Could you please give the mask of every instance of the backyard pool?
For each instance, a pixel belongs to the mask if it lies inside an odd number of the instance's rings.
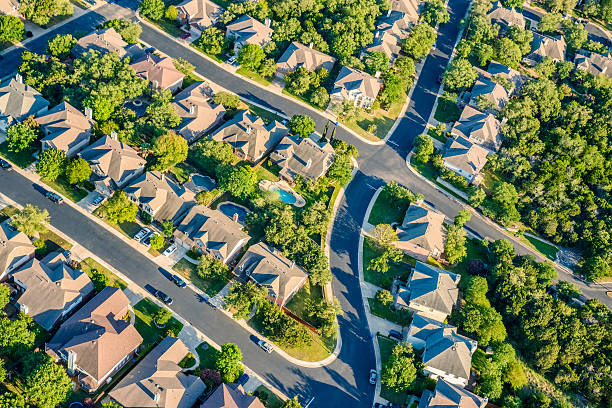
[[[200,174],[193,174],[190,181],[198,192],[201,191],[209,191],[213,190],[216,186],[215,181],[211,178],[207,176],[204,176]]]
[[[269,190],[272,191],[276,191],[279,193],[281,201],[288,204],[294,204],[297,200],[295,196],[291,193],[284,190],[276,186],[271,186]]]
[[[220,211],[225,215],[231,219],[233,219],[236,214],[238,215],[238,223],[245,226],[245,221],[246,215],[249,211],[247,209],[237,204],[230,202],[223,202],[218,205],[217,208]]]

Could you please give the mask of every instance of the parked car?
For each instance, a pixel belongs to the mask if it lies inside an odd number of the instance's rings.
[[[62,204],[63,202],[63,198],[59,195],[50,191],[48,191],[45,193],[45,197],[54,202],[58,204]]]
[[[1,159],[0,160],[0,167],[6,170],[12,170],[12,166],[8,161]]]
[[[162,254],[164,256],[168,256],[175,252],[177,248],[176,244],[172,243]]]
[[[156,234],[150,233],[152,234],[148,234],[141,242],[145,247],[149,248],[151,244],[151,238]]]
[[[154,296],[161,300],[161,301],[167,305],[171,305],[173,302],[172,298],[171,298],[166,294],[163,292],[159,290],[156,290],[154,294]]]
[[[144,227],[146,228],[142,228],[133,238],[135,240],[138,242],[139,242],[152,233],[152,231],[148,228]]]
[[[263,340],[259,340],[258,343],[259,347],[261,348],[268,353],[271,353],[273,350],[271,345],[265,341]]]
[[[236,384],[243,386],[247,383],[250,378],[246,373],[243,373],[236,382]]]
[[[180,277],[176,275],[172,275],[172,280],[178,287],[183,288],[187,286],[187,285]]]
[[[373,385],[375,385],[377,380],[378,375],[376,370],[371,368],[369,378],[369,383]]]
[[[399,331],[395,330],[390,330],[388,336],[395,339],[399,341],[401,341],[403,340],[403,336]]]
[[[97,206],[98,205],[102,203],[103,200],[104,202],[104,197],[103,195],[99,195],[92,200],[92,204]]]
[[[186,39],[190,37],[191,35],[190,33],[186,32],[187,33],[183,33],[180,37],[182,39]]]

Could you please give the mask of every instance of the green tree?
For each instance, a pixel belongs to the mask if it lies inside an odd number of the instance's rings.
[[[110,224],[115,224],[134,221],[138,211],[137,205],[131,201],[123,190],[117,190],[106,202],[103,207],[105,218]]]
[[[215,367],[222,375],[225,382],[233,382],[237,380],[244,370],[241,362],[242,358],[242,352],[234,343],[226,343],[221,348],[216,360]]]
[[[6,43],[18,42],[23,39],[24,29],[24,23],[18,18],[14,16],[8,15],[0,15],[0,42],[8,42]]]
[[[379,94],[378,99],[384,109],[388,109],[394,103],[400,102],[404,96],[404,93],[408,87],[408,80],[399,75],[393,71],[387,73],[384,77],[383,84],[383,88]]]
[[[419,162],[424,163],[428,163],[432,154],[434,153],[434,147],[433,142],[430,137],[426,134],[419,134],[414,142],[415,146],[415,157]]]
[[[300,96],[306,93],[310,88],[312,84],[313,73],[309,72],[305,67],[297,67],[294,71],[290,72],[285,75],[284,80],[290,92],[294,93],[296,95]]]
[[[152,154],[156,156],[156,162],[153,167],[156,170],[162,171],[170,168],[186,160],[188,152],[188,147],[186,139],[174,132],[168,132],[155,139],[151,152]]]
[[[29,126],[25,123],[15,123],[8,127],[6,137],[8,144],[9,151],[15,152],[19,152],[26,149],[30,147],[37,137],[37,131],[33,128]]]
[[[23,319],[11,320],[7,318],[0,318],[0,354],[4,356],[12,356],[12,358],[17,358],[30,349],[34,345],[35,333],[29,329],[27,322]]]
[[[201,37],[197,40],[196,44],[204,50],[204,52],[213,55],[217,55],[222,53],[225,47],[226,40],[224,35],[222,31],[215,27],[208,27],[202,32]]]
[[[141,14],[153,20],[161,20],[164,15],[165,4],[163,0],[143,0],[139,6],[139,10]]]
[[[411,31],[409,37],[404,40],[402,44],[402,50],[417,61],[425,57],[429,53],[436,41],[436,34],[434,29],[429,24],[417,24]]]
[[[69,55],[72,48],[77,42],[76,38],[71,34],[63,34],[65,35],[58,34],[49,40],[47,47],[48,52],[52,55],[61,59],[65,58]]]
[[[87,161],[79,157],[75,158],[67,164],[65,170],[65,174],[69,184],[76,184],[89,179],[91,174],[91,170],[90,166]]]
[[[293,398],[286,400],[283,404],[281,408],[303,408],[301,404],[298,402],[297,397],[298,396],[294,396]]]
[[[0,408],[30,408],[30,406],[25,400],[24,396],[20,394],[15,394],[11,392],[6,392],[0,395]]]
[[[352,176],[353,167],[353,163],[351,159],[348,155],[336,155],[333,163],[327,173],[327,178],[337,185],[344,186],[351,180]]]
[[[579,23],[576,23],[569,19],[562,21],[562,27],[565,39],[569,48],[575,50],[579,49],[587,42],[587,38],[588,34],[583,25]]]
[[[522,57],[522,53],[520,47],[515,42],[508,38],[503,38],[499,39],[495,44],[496,56],[497,61],[512,68],[517,69],[520,61]]]
[[[326,107],[329,103],[330,99],[329,93],[327,91],[324,87],[317,87],[312,93],[310,97],[310,102],[314,105],[322,109]]]
[[[166,19],[173,21],[178,19],[178,14],[177,7],[173,5],[169,5],[165,11],[164,15]]]
[[[461,209],[455,217],[454,221],[454,225],[460,228],[464,226],[464,224],[470,220],[472,215],[470,211],[466,209]]]
[[[50,218],[48,211],[45,209],[41,209],[31,204],[26,204],[22,210],[11,217],[10,224],[16,229],[31,237],[38,233],[43,233],[47,231]]]
[[[485,191],[481,188],[477,187],[472,187],[474,188],[470,188],[468,198],[469,204],[476,208],[480,206],[486,197],[486,195]]]
[[[398,240],[397,234],[389,224],[378,224],[371,230],[370,235],[373,241],[379,248],[383,249],[388,247],[392,245],[392,243]]]
[[[297,115],[293,115],[289,122],[288,126],[291,132],[303,138],[307,137],[315,131],[315,121],[307,115]]]
[[[331,214],[325,202],[320,200],[317,200],[308,205],[302,212],[301,216],[302,224],[306,227],[308,234],[321,234],[327,230]]]
[[[559,295],[564,301],[568,302],[574,298],[578,298],[581,294],[580,288],[576,285],[570,282],[564,281],[559,281],[557,284],[557,288]],[[1,306],[1,301],[0,304]]]
[[[213,95],[213,100],[215,104],[221,104],[224,108],[229,109],[237,109],[240,104],[240,100],[238,96],[225,91],[221,91]]]
[[[162,130],[175,127],[179,125],[181,121],[181,118],[172,103],[172,93],[168,90],[161,90],[155,92],[152,97],[154,101],[146,108],[146,122],[157,129]]]
[[[42,152],[36,165],[37,172],[43,180],[54,181],[63,173],[66,160],[66,156],[64,152],[56,148],[52,148]]]
[[[427,0],[424,4],[423,9],[420,15],[421,20],[434,27],[439,24],[445,23],[450,20],[450,16],[448,11],[443,1],[441,0]]]
[[[393,391],[398,392],[406,391],[412,384],[416,378],[417,370],[415,366],[412,345],[409,343],[400,343],[393,348],[392,353],[388,361],[383,364],[381,379],[381,383]]]
[[[242,47],[238,53],[237,61],[244,68],[253,72],[257,72],[258,69],[265,58],[265,54],[263,49],[259,46],[254,44],[247,44]]]
[[[275,75],[277,67],[275,61],[271,58],[267,58],[263,60],[258,69],[258,72],[262,77],[267,78],[271,78]]]
[[[518,201],[519,197],[514,185],[503,181],[496,184],[494,188],[492,196],[493,200],[502,206],[506,207],[515,205]]]
[[[205,279],[215,279],[224,278],[228,276],[229,269],[222,263],[218,260],[207,254],[203,254],[201,257],[197,266],[197,271],[198,275]]]
[[[154,321],[160,326],[164,326],[169,322],[172,317],[172,313],[165,307],[160,307],[155,313],[153,316]]]
[[[0,310],[4,309],[4,308],[10,301],[10,291],[8,287],[3,285],[1,286],[0,287]]]
[[[252,167],[247,165],[235,166],[228,165],[226,166],[221,166],[217,172],[219,188],[223,190],[228,191],[233,195],[240,198],[248,198],[253,192],[257,183],[257,176]]]
[[[365,67],[366,72],[370,73],[371,75],[375,75],[376,72],[385,72],[389,70],[389,59],[387,55],[383,52],[379,51],[372,51],[367,54],[364,61]]]
[[[162,232],[164,236],[168,238],[172,237],[173,233],[175,229],[174,224],[172,219],[167,219],[169,220],[165,220],[162,224]]]
[[[110,281],[109,277],[105,274],[96,270],[92,270],[91,272],[92,274],[91,279],[93,284],[96,291],[96,292],[100,292],[101,291],[108,286],[109,286]]]
[[[113,102],[107,97],[99,94],[92,94],[86,98],[83,102],[83,107],[89,107],[93,110],[93,118],[100,122],[104,122],[110,118],[114,110]]]
[[[537,26],[538,30],[544,33],[552,34],[558,29],[563,19],[562,15],[558,13],[545,13],[541,18]]]
[[[445,246],[445,252],[447,260],[452,264],[454,264],[464,259],[467,254],[466,245],[466,235],[465,231],[461,228],[454,226],[450,226],[447,232],[447,236]]]
[[[446,69],[442,76],[443,84],[451,90],[457,90],[470,87],[474,84],[478,76],[476,71],[467,59],[454,59]]]
[[[381,289],[376,292],[375,299],[377,302],[385,306],[389,305],[393,300],[393,297],[389,291]]]
[[[495,400],[500,397],[503,390],[503,385],[501,379],[501,373],[499,368],[496,363],[490,360],[486,360],[484,366],[480,371],[479,381],[475,388],[475,392],[479,395]]]
[[[51,358],[43,352],[37,352],[40,356],[38,364],[31,365],[25,364],[24,371],[22,375],[24,384],[24,394],[28,400],[34,402],[38,408],[55,408],[56,406],[65,402],[71,394],[73,383],[62,366],[55,364]]]
[[[200,206],[201,205],[207,206],[211,204],[214,199],[218,196],[219,196],[219,192],[215,187],[215,189],[208,191],[204,191],[206,190],[199,192],[196,196],[196,200]]]
[[[137,22],[133,22],[127,19],[115,19],[104,22],[104,27],[113,27],[118,34],[121,35],[122,39],[129,44],[133,44],[138,42],[142,31],[142,27]]]
[[[19,10],[25,17],[27,19],[38,25],[43,26],[48,24],[53,17],[61,15],[72,15],[74,11],[74,8],[68,0],[21,0],[19,3]]]
[[[258,287],[253,281],[249,281],[243,285],[235,281],[230,288],[229,293],[224,299],[226,305],[236,310],[235,314],[232,316],[236,319],[243,319],[250,314],[254,305],[258,307],[266,302],[268,292],[265,287]]]
[[[158,250],[164,247],[165,239],[163,235],[158,234],[155,234],[151,237],[150,242],[151,249]]]
[[[120,405],[112,401],[110,401],[102,404],[102,408],[123,408]]]

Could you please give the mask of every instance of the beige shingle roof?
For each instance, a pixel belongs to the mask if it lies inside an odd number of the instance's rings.
[[[422,4],[421,0],[391,0],[390,9],[396,11],[404,12],[411,21],[418,21],[419,17],[419,10]]]
[[[244,390],[241,385],[229,384],[223,383],[218,387],[206,401],[202,404],[200,408],[265,408],[265,407],[258,398],[247,394]]]
[[[95,50],[102,53],[115,52],[121,57],[125,57],[128,43],[124,41],[120,35],[116,32],[114,28],[111,27],[95,31],[79,39],[73,49],[73,51],[77,56],[89,50]]]
[[[343,66],[335,80],[334,87],[331,94],[342,94],[347,100],[349,92],[358,92],[370,98],[375,99],[379,92],[382,86],[382,81],[378,78],[356,69]]]
[[[23,233],[12,228],[9,224],[9,220],[6,220],[0,224],[0,277],[17,261],[34,254],[35,247],[32,244],[29,238]]]
[[[497,24],[503,29],[506,29],[512,26],[516,26],[525,29],[525,19],[521,12],[513,8],[509,7],[505,7],[498,1],[494,3],[491,10],[488,14],[490,18],[492,23]]]
[[[12,78],[8,83],[4,83],[0,88],[0,117],[5,116],[20,121],[31,115],[35,114],[49,106],[49,102],[35,89]]]
[[[95,122],[67,102],[65,101],[35,119],[48,134],[41,140],[53,147],[66,152],[74,146],[78,145],[89,139],[92,127]]]
[[[165,89],[175,84],[179,81],[183,79],[185,75],[175,67],[171,58],[167,57],[161,57],[154,54],[147,53],[130,65],[139,76],[148,81],[160,88]]]
[[[567,47],[563,36],[559,36],[559,38],[555,38],[543,35],[538,33],[534,33],[532,44],[531,53],[526,56],[525,59],[534,62],[540,61],[546,57],[550,58],[555,61],[561,61],[565,60],[566,49]]]
[[[612,58],[593,52],[580,51],[576,55],[574,61],[577,69],[586,71],[596,76],[601,75],[605,75],[612,78]]]
[[[485,408],[488,402],[487,398],[480,397],[464,389],[457,385],[449,383],[443,379],[439,379],[433,392],[425,390],[419,402],[418,408]]]
[[[181,123],[177,128],[177,132],[183,136],[190,143],[196,140],[197,138],[223,120],[226,110],[222,105],[214,105],[210,103],[209,98],[203,91],[207,86],[206,82],[196,82],[177,94],[174,100],[173,105],[182,119]]]
[[[227,25],[225,29],[237,35],[236,42],[252,44],[263,46],[269,42],[274,31],[269,27],[255,19],[247,15],[243,15],[232,23]]]
[[[448,162],[454,166],[461,169],[465,172],[472,175],[477,175],[483,168],[487,161],[487,156],[489,153],[486,149],[462,137],[457,137],[448,141],[443,154],[444,161]]]
[[[471,104],[477,104],[476,98],[482,96],[492,103],[494,109],[499,111],[506,105],[509,100],[509,95],[507,90],[501,85],[494,81],[486,79],[479,79],[475,83],[471,93]]]
[[[315,180],[323,176],[332,164],[335,156],[333,148],[328,142],[322,143],[317,142],[311,138],[301,138],[298,136],[285,136],[270,155],[270,159],[281,168],[280,174],[284,177],[293,181],[298,174],[308,180]]]
[[[224,8],[209,0],[187,0],[177,6],[179,13],[182,11],[187,15],[190,23],[193,24],[197,24],[202,28],[209,27],[217,23],[217,22],[224,12]]]
[[[501,130],[501,124],[491,113],[484,113],[470,106],[466,106],[463,111],[458,121],[454,125],[451,131],[453,135],[467,139],[472,142],[478,144],[487,149],[493,151],[497,151],[501,146],[503,140]]]
[[[400,247],[411,245],[417,245],[431,252],[437,251],[441,254],[444,250],[444,242],[445,234],[443,224],[445,218],[444,214],[442,214],[415,204],[411,204],[407,210],[402,224],[397,230]]]
[[[335,58],[326,54],[304,45],[296,42],[292,42],[281,56],[277,62],[277,68],[281,71],[286,72],[290,72],[299,67],[303,67],[309,71],[315,71],[323,68],[330,72],[336,62]]]

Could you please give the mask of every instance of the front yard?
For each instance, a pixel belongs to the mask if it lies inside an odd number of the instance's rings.
[[[412,320],[412,313],[406,309],[401,308],[397,309],[393,308],[392,303],[388,304],[386,306],[372,298],[368,298],[369,307],[372,314],[402,326],[409,326]]]
[[[87,196],[89,192],[82,188],[78,187],[74,187],[68,183],[64,176],[59,176],[55,181],[43,180],[45,184],[52,188],[58,192],[63,196],[67,198],[76,203],[78,202]]]
[[[80,263],[80,269],[87,274],[90,278],[93,276],[93,272],[96,271],[103,274],[108,277],[109,281],[109,286],[117,287],[123,290],[128,286],[126,282],[121,279],[113,273],[104,267],[99,263],[90,257],[83,259]]]
[[[390,290],[394,278],[396,277],[405,280],[409,277],[410,270],[407,264],[414,265],[416,260],[404,254],[403,263],[398,264],[394,263],[390,263],[389,270],[385,273],[374,272],[368,269],[369,262],[374,258],[381,255],[381,252],[375,245],[369,237],[365,237],[363,244],[363,266],[364,280],[384,289]]]
[[[45,245],[41,248],[36,250],[36,255],[37,259],[41,259],[51,252],[63,252],[66,250],[70,250],[73,246],[72,244],[62,238],[51,230],[47,230],[47,231],[43,233],[39,233],[39,240],[43,241]]]
[[[135,327],[143,338],[143,345],[146,346],[155,344],[165,338],[168,331],[171,329],[175,336],[180,332],[183,326],[176,318],[172,317],[168,323],[163,327],[158,327],[155,323],[153,317],[156,312],[161,308],[152,301],[145,298],[138,302],[133,308],[136,316]]]
[[[219,351],[210,345],[205,341],[196,347],[196,352],[198,355],[200,363],[199,365],[200,369],[215,369],[215,365],[219,352]]]
[[[21,168],[25,168],[34,163],[35,159],[33,155],[39,149],[32,147],[19,152],[13,152],[9,151],[8,147],[8,143],[6,141],[0,144],[0,155],[2,156],[16,165]]]
[[[360,111],[356,118],[348,120],[345,117],[341,122],[364,138],[373,141],[378,141],[385,138],[397,119],[401,111],[406,100],[406,95],[404,94],[400,102],[393,103],[388,110],[379,109],[369,112],[365,110]],[[371,126],[375,127],[372,132]]]
[[[190,281],[197,287],[208,294],[210,297],[214,296],[225,286],[229,283],[231,277],[219,278],[211,280],[202,278],[197,272],[197,265],[191,263],[187,259],[183,258],[173,266],[173,270],[177,272]]]
[[[266,408],[281,408],[284,403],[278,396],[263,385],[261,385],[255,390],[254,395],[255,393]]]
[[[104,208],[104,204],[94,210],[93,213],[96,216],[102,219],[109,225],[130,239],[134,237],[141,229],[141,225],[134,221],[127,222],[116,224],[112,224],[107,221],[105,217]]]
[[[286,308],[299,317],[304,320],[309,321],[308,317],[305,312],[306,302],[310,299],[317,301],[323,298],[323,295],[321,287],[317,285],[312,287],[308,281],[293,297],[286,305]]]
[[[434,117],[438,121],[442,123],[448,123],[457,121],[461,115],[461,111],[457,105],[456,102],[442,95],[438,99],[438,103]]]
[[[271,82],[269,80],[263,77],[258,73],[249,70],[243,67],[241,67],[237,69],[236,73],[250,79],[255,81],[264,86],[268,86]]]
[[[368,223],[373,224],[371,225],[401,223],[403,221],[408,205],[398,207],[394,205],[388,200],[383,192],[380,193],[373,206],[368,219]]]

